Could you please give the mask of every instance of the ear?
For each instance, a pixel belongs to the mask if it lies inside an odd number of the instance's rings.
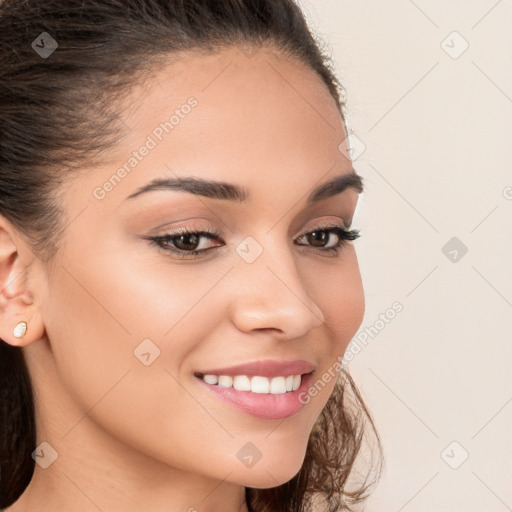
[[[34,262],[39,262],[32,252],[30,246],[12,224],[5,217],[0,214],[0,339],[13,346],[25,346],[40,339],[44,334],[45,330],[39,306],[34,297],[38,295],[34,287],[36,281],[33,277]],[[14,330],[21,321],[27,322],[26,334],[20,338],[14,336]]]

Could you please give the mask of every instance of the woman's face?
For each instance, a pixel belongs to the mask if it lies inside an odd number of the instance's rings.
[[[48,417],[58,438],[77,443],[84,438],[110,439],[110,449],[126,453],[135,450],[172,467],[252,487],[273,487],[291,479],[300,469],[311,430],[334,386],[333,371],[362,320],[364,301],[356,254],[351,242],[347,241],[336,254],[331,248],[342,239],[335,231],[302,236],[306,233],[332,227],[349,228],[358,197],[356,179],[308,204],[311,192],[336,177],[346,177],[354,171],[346,155],[345,131],[335,103],[320,78],[307,68],[262,50],[250,55],[231,48],[213,56],[189,56],[159,70],[147,87],[134,90],[122,118],[130,130],[113,154],[113,162],[74,177],[63,186],[61,199],[68,223],[52,273],[46,272],[38,297],[48,340],[45,364],[56,365],[52,382],[54,397]],[[230,375],[249,376],[235,379],[238,387],[246,385],[254,375],[269,378],[252,380],[254,392],[228,388]],[[309,373],[298,390],[282,392],[294,379],[273,378]],[[217,385],[205,383],[200,374],[226,374]],[[182,229],[219,234],[178,237]],[[155,180],[169,180],[167,185],[139,192]],[[160,247],[149,237],[176,236]],[[226,184],[222,187],[190,182],[189,178]],[[27,357],[33,369],[37,363],[27,346]],[[275,393],[261,393],[269,383]],[[244,192],[243,198],[233,192],[235,186]],[[315,392],[307,391],[318,380]]]

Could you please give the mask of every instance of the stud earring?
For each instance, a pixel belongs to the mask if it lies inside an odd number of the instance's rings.
[[[22,338],[26,333],[27,329],[27,323],[24,321],[20,321],[16,326],[13,331],[14,336],[18,338]]]

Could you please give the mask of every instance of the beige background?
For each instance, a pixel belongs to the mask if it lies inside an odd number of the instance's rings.
[[[441,1],[407,0],[381,1],[304,0],[300,2],[312,26],[331,50],[338,74],[346,89],[349,124],[366,148],[353,164],[366,181],[366,191],[358,208],[355,227],[361,227],[362,237],[356,241],[368,306],[360,332],[373,325],[372,336],[350,364],[350,369],[371,409],[383,440],[387,464],[382,479],[364,510],[372,512],[430,512],[434,511],[497,512],[512,510],[512,352],[511,335],[512,291],[512,174],[512,0]],[[404,309],[383,327],[377,320],[398,300]],[[455,236],[455,245],[442,248]],[[461,243],[468,248],[462,255]]]

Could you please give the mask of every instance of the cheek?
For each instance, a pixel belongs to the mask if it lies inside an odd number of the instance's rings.
[[[326,327],[325,336],[318,342],[317,351],[319,358],[319,365],[308,388],[300,398],[305,403],[311,418],[316,418],[321,412],[331,395],[339,375],[342,359],[347,347],[359,328],[363,319],[365,308],[364,291],[358,265],[356,254],[353,246],[348,246],[338,262],[332,265],[331,271],[326,271],[325,267],[317,268],[316,279],[310,283],[314,296],[315,301],[324,314]],[[313,277],[315,273],[311,267],[308,271],[309,278]]]
[[[316,303],[322,311],[325,317],[326,331],[331,349],[325,352],[331,354],[343,352],[361,324],[365,309],[365,301],[363,287],[356,254],[353,245],[344,248],[341,256],[330,266],[316,263],[308,268],[307,274],[304,278],[308,283],[310,292]]]
[[[73,258],[69,256],[49,283],[50,297],[44,304],[44,318],[54,357],[65,380],[74,383],[71,387],[85,402],[93,401],[104,393],[106,388],[129,370],[169,368],[175,371],[212,328],[212,319],[219,317],[211,312],[214,301],[206,299],[206,294],[219,278],[218,274],[201,275],[191,280],[191,271],[169,266],[158,268],[146,262],[117,254],[85,257],[79,254],[89,254],[90,250],[79,252]]]
[[[56,403],[74,404],[66,411],[62,410],[63,422],[63,434],[74,426],[72,433],[75,440],[87,435],[91,422],[121,441],[156,459],[185,467],[190,464],[191,454],[198,439],[205,439],[204,453],[208,448],[204,431],[207,422],[203,409],[184,390],[178,379],[180,363],[191,349],[190,342],[199,338],[191,329],[193,324],[182,320],[168,336],[162,335],[181,319],[198,299],[195,292],[176,280],[166,288],[160,279],[159,284],[148,281],[132,267],[127,274],[123,261],[109,267],[103,262],[89,258],[82,268],[78,259],[74,262],[65,263],[50,284],[51,298],[45,304],[43,313],[57,371],[66,399]],[[168,290],[165,296],[157,294],[164,289]],[[188,331],[180,331],[182,324]]]

